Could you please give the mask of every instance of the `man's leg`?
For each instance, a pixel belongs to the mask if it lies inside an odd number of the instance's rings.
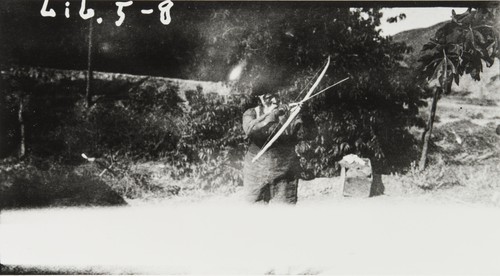
[[[245,197],[248,202],[253,203],[257,202],[262,201],[268,202],[270,198],[270,185],[266,183],[262,183],[262,178],[255,175],[255,173],[251,171],[245,171],[244,176],[244,182],[243,182]]]
[[[275,183],[272,187],[272,195],[271,202],[279,202],[293,204],[297,202],[298,179],[289,179],[285,178],[277,181]]]
[[[244,189],[248,202],[255,202],[262,201],[267,203],[271,198],[270,184],[269,179],[271,179],[273,161],[266,157],[264,155],[259,162],[253,163],[252,162],[253,155],[248,153],[245,157],[245,161],[243,173],[244,175]]]
[[[253,203],[262,201],[268,203],[271,197],[270,184],[265,184],[267,185],[247,185],[244,187],[245,191],[245,196],[248,202]]]

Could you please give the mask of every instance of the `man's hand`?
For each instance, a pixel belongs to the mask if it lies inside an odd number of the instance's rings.
[[[264,122],[265,120],[266,124],[270,123],[277,122],[279,118],[278,111],[279,110],[275,109],[266,114],[264,115],[266,116]]]
[[[281,106],[276,106],[273,110],[268,113],[266,119],[269,122],[275,122],[279,121],[282,116],[288,113],[288,109],[289,110],[287,105],[279,105]]]
[[[264,113],[264,114],[268,114],[274,111],[275,109],[276,111],[277,105],[275,104],[270,104],[268,105],[264,105],[263,109]]]
[[[281,104],[283,105],[278,106],[277,111],[278,114],[276,115],[281,116],[287,114],[289,111],[289,106],[285,104]]]

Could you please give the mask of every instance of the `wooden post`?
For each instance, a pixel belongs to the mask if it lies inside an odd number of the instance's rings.
[[[21,95],[19,98],[18,120],[20,128],[20,138],[19,153],[18,157],[20,158],[24,157],[26,152],[25,140],[25,127],[23,114],[24,108],[24,96]]]
[[[88,64],[87,71],[86,92],[86,105],[88,109],[91,106],[92,102],[92,95],[91,86],[93,77],[92,58],[92,45],[93,41],[92,40],[93,26],[92,19],[89,19],[89,23],[88,44],[88,60],[87,66]]]
[[[340,196],[343,197],[344,195],[345,186],[346,176],[346,169],[343,165],[341,168],[341,185]]]

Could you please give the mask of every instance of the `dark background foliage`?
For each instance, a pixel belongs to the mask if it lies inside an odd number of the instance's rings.
[[[24,112],[28,154],[76,164],[85,162],[79,155],[83,152],[99,157],[114,156],[121,160],[133,162],[161,160],[176,168],[170,174],[175,178],[190,176],[221,185],[225,183],[241,184],[241,170],[246,141],[241,126],[241,115],[253,102],[244,93],[259,83],[271,83],[287,103],[300,99],[300,91],[307,90],[328,57],[332,57],[332,63],[319,88],[323,88],[345,77],[349,80],[309,102],[302,111],[313,118],[318,135],[312,140],[299,143],[297,151],[303,159],[303,168],[316,176],[330,176],[338,172],[337,162],[346,154],[354,153],[371,158],[377,170],[389,170],[401,168],[412,160],[415,142],[408,132],[409,127],[423,124],[418,116],[418,107],[423,104],[424,90],[415,80],[411,69],[402,65],[403,55],[412,50],[403,43],[394,43],[390,37],[382,37],[375,28],[379,26],[382,14],[377,7],[353,9],[333,3],[223,2],[175,2],[172,24],[162,25],[157,17],[144,17],[136,12],[142,7],[155,7],[154,2],[140,2],[129,12],[122,27],[115,27],[116,8],[107,2],[88,2],[105,21],[100,25],[94,23],[93,62],[95,70],[213,81],[227,81],[228,75],[235,66],[242,65],[244,70],[240,78],[230,83],[239,94],[230,96],[209,95],[200,88],[196,91],[179,91],[178,87],[144,86],[114,80],[111,85],[94,84],[92,93],[98,97],[91,107],[85,107],[83,82],[47,84],[37,78],[21,79],[5,75],[2,79],[1,95],[2,105],[2,156],[15,155],[20,137],[17,117],[20,101],[26,102]],[[72,17],[42,18],[39,13],[40,6],[30,1],[7,1],[0,4],[1,36],[8,38],[8,43],[2,43],[0,64],[2,69],[23,65],[85,70],[88,23],[77,16],[77,8],[72,9]],[[51,5],[61,13],[64,2],[53,1]],[[185,92],[189,105],[184,105],[178,96],[179,92]],[[113,91],[122,91],[118,97]]]

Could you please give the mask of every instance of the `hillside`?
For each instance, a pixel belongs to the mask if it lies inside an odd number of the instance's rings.
[[[454,85],[452,89],[454,94],[460,96],[464,96],[467,98],[483,99],[488,100],[500,101],[500,93],[496,92],[500,90],[500,62],[498,59],[490,69],[483,64],[483,73],[480,81],[475,81],[469,76],[464,76],[461,78],[459,86]],[[415,69],[418,63],[417,61],[421,53],[421,50],[424,44],[428,42],[433,36],[437,30],[446,24],[446,22],[442,22],[430,27],[409,30],[397,34],[392,37],[395,42],[404,42],[413,48],[413,52],[407,55],[405,62]]]
[[[438,29],[445,25],[446,22],[442,22],[437,24],[430,27],[425,28],[421,28],[409,30],[398,33],[393,36],[393,40],[396,42],[406,42],[407,45],[412,47],[413,51],[408,57],[408,61],[412,62],[413,65],[416,61],[424,44],[428,42],[431,37],[435,34]]]

